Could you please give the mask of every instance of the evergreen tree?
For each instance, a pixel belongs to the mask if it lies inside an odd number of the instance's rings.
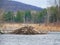
[[[24,21],[23,18],[23,13],[21,11],[17,11],[16,20],[16,22],[23,22]]]
[[[26,11],[25,14],[25,20],[26,22],[30,22],[32,17],[31,16],[31,12],[30,11]]]
[[[13,20],[13,16],[14,16],[12,11],[8,11],[6,14],[6,12],[3,14],[4,16],[3,15],[4,21],[12,22]]]
[[[37,19],[39,23],[44,22],[45,18],[44,20],[45,17],[43,17],[47,15],[47,10],[45,9],[41,11],[40,11],[38,15],[38,18]]]

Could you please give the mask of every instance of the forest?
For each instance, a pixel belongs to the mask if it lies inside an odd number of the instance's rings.
[[[48,2],[51,4],[49,5],[53,5],[50,7],[48,7],[39,11],[33,10],[24,10],[26,11],[22,10],[19,10],[15,12],[13,11],[5,11],[2,9],[0,9],[0,22],[10,22],[23,23],[49,23],[60,22],[60,0],[54,0],[53,4],[50,3],[52,2]]]
[[[60,22],[60,15],[58,15],[58,11],[57,7],[53,6],[46,9],[41,10],[43,11],[29,11],[31,10],[24,11],[20,11],[20,10],[16,12],[10,11],[6,12],[2,12],[4,13],[0,16],[1,17],[1,21],[4,22],[10,22],[23,23],[46,23],[47,21],[47,16],[50,15],[49,17],[49,21],[50,23],[57,22],[59,20]],[[50,10],[49,14],[46,12]]]

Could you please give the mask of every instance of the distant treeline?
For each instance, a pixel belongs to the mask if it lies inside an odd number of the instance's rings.
[[[25,11],[20,11],[14,12],[12,11],[4,12],[2,16],[2,20],[5,22],[13,22],[26,23],[37,23],[44,22],[44,19],[47,14],[47,12],[45,8],[44,10],[40,11],[29,11],[31,10]]]
[[[21,10],[18,11],[17,12],[10,11],[6,12],[4,11],[2,16],[0,15],[0,17],[1,18],[0,21],[4,21],[4,22],[17,22],[17,23],[46,23],[46,22],[48,18],[47,17],[49,16],[49,21],[51,23],[57,22],[57,20],[60,20],[60,15],[58,15],[58,10],[57,7],[54,7],[54,6],[50,7],[46,9],[44,9],[40,11],[31,11],[31,10],[27,10],[27,11],[21,11]],[[49,10],[50,10],[50,13]],[[49,14],[48,14],[49,13]],[[50,16],[49,15],[50,15]]]

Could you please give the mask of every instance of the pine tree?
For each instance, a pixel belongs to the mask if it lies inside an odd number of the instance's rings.
[[[11,22],[13,21],[13,15],[14,17],[13,12],[9,11],[6,13],[6,12],[3,14],[4,16],[3,15],[4,21]]]
[[[25,21],[28,22],[26,23],[31,22],[31,17],[32,19],[31,14],[31,12],[30,11],[26,11],[25,14]]]
[[[23,13],[21,11],[17,11],[16,20],[16,22],[23,22],[24,21],[23,18]]]

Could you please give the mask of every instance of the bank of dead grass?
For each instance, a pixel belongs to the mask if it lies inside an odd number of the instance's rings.
[[[3,25],[1,29],[4,30],[11,28],[11,30],[15,30],[25,26],[30,26],[34,27],[34,30],[38,31],[42,31],[43,32],[44,31],[49,32],[47,31],[56,32],[60,32],[60,25],[52,24],[47,24],[49,25],[43,24],[27,24],[15,23],[7,23],[3,24]]]

